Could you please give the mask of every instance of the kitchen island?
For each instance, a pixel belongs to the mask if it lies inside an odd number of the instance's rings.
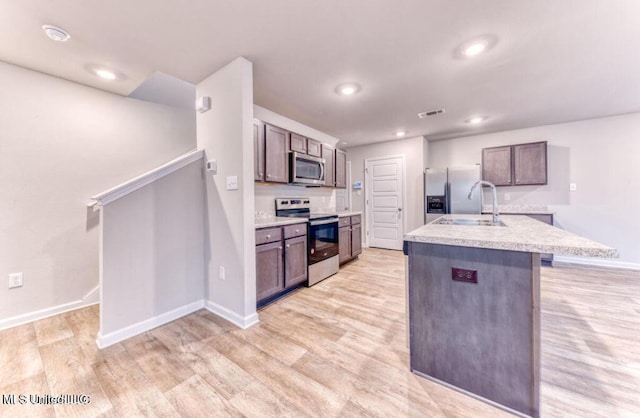
[[[408,258],[408,286],[411,368],[413,372],[479,398],[518,415],[538,417],[539,413],[540,361],[540,253],[551,253],[584,257],[616,257],[616,250],[530,218],[521,216],[501,216],[502,226],[473,225],[482,222],[491,223],[491,216],[475,215],[447,215],[405,235],[404,251]]]

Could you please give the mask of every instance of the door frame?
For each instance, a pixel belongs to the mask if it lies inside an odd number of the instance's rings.
[[[370,195],[371,191],[371,179],[369,171],[370,164],[375,161],[400,158],[402,166],[402,176],[403,178],[401,190],[402,218],[401,223],[402,233],[403,237],[406,233],[407,208],[406,191],[406,184],[407,180],[406,171],[406,158],[404,154],[399,154],[380,157],[366,158],[364,162],[364,175],[365,203],[364,207],[365,223],[365,242],[367,247],[370,247],[370,229],[372,225],[371,216],[371,209],[370,205],[371,197]]]

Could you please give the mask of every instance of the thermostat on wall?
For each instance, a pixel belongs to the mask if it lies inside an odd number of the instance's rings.
[[[362,189],[362,182],[356,182],[353,184],[353,188],[356,190],[358,190]]]

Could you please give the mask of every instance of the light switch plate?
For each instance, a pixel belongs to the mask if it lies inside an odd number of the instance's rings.
[[[12,273],[10,274],[9,275],[9,289],[23,286],[23,274],[21,273]]]
[[[576,191],[577,189],[577,184],[575,183],[570,183],[570,185],[569,190],[572,191]]]
[[[237,190],[238,188],[238,177],[236,176],[228,176],[226,179],[226,189],[229,190]]]

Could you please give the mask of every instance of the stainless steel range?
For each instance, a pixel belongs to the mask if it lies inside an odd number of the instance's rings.
[[[339,250],[338,237],[338,216],[334,214],[310,213],[310,198],[276,198],[276,216],[308,218],[308,227],[308,285],[311,286],[332,275],[338,272],[339,268],[339,259],[338,254]]]

